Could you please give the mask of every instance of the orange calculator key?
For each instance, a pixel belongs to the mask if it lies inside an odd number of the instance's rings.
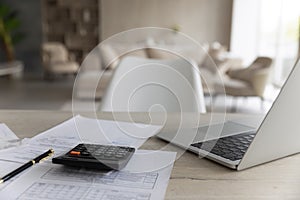
[[[80,152],[78,151],[71,151],[70,154],[73,155],[80,155]]]

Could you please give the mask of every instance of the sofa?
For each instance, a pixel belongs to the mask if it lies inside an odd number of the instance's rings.
[[[126,56],[131,56],[135,57],[159,59],[173,59],[179,57],[173,53],[171,53],[163,48],[157,49],[144,46],[124,44],[117,44],[113,45],[103,44],[94,49],[87,57],[83,63],[76,81],[75,96],[81,99],[101,99],[114,71],[118,64],[120,60]],[[199,52],[198,57],[193,58],[193,60],[198,60],[199,64],[203,58],[204,53]],[[192,59],[190,56],[188,59]]]
[[[67,49],[62,43],[56,42],[47,42],[42,44],[42,57],[44,69],[44,78],[48,79],[49,78],[56,74],[76,74],[79,68],[79,66],[77,62],[71,60]]]
[[[118,44],[106,44],[104,43],[93,50],[87,57],[83,63],[76,81],[77,83],[74,90],[75,94],[75,97],[82,99],[101,99],[110,80],[115,68],[117,67],[120,60],[126,56],[130,56],[153,59],[178,59],[178,55],[182,56],[188,59],[192,59],[199,67],[203,84],[204,92],[208,93],[213,92],[213,81],[221,74],[225,73],[228,69],[241,64],[241,59],[229,59],[223,56],[227,49],[220,45],[205,45],[200,49],[196,49],[192,47],[182,45],[178,46],[170,45],[172,46],[163,45],[152,47],[142,44],[126,44],[122,43]]]

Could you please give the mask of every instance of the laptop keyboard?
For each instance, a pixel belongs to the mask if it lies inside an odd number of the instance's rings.
[[[242,158],[252,141],[256,133],[254,132],[246,132],[248,133],[236,134],[238,135],[229,136],[217,139],[192,144],[191,146],[198,148],[217,155],[230,160],[234,161],[242,159]]]

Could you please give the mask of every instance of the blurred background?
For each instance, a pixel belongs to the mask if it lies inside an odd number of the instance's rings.
[[[176,37],[178,32],[186,34],[202,45],[210,57],[222,72],[225,82],[225,94],[219,91],[220,83],[214,82],[216,73],[213,66],[209,65],[208,58],[195,52],[191,52],[191,58],[197,61],[201,74],[213,82],[210,86],[203,84],[204,91],[208,112],[212,103],[216,107],[215,111],[225,109],[229,112],[254,113],[266,113],[282,86],[300,53],[300,0],[294,0],[119,0],[28,0],[24,1],[10,0],[0,0],[0,38],[1,42],[0,55],[0,109],[9,109],[72,110],[72,92],[74,81],[80,65],[88,53],[101,42],[113,35],[133,28],[146,27],[161,27],[171,29],[175,34],[162,37],[149,37],[140,42],[145,44],[145,51],[137,52],[135,56],[152,59],[170,59],[171,57],[159,51],[149,51],[146,47],[152,44],[169,48],[186,49],[185,44],[177,43]],[[99,82],[95,99],[91,99],[84,93],[90,89],[89,82],[93,78],[93,69],[89,69],[82,77],[85,84],[81,90],[75,95],[81,103],[82,110],[89,109],[86,105],[93,101],[100,105],[105,90],[116,67],[106,61],[117,55],[124,46],[135,46],[129,41],[110,45],[100,50],[102,66],[98,70],[103,70],[105,75],[103,80]],[[259,68],[264,68],[265,77],[258,79],[255,74]],[[226,101],[219,96],[227,96]],[[253,79],[246,78],[253,75]]]

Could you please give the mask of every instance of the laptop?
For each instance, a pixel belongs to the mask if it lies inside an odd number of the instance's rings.
[[[295,154],[300,152],[300,94],[299,90],[300,82],[300,62],[299,58],[273,104],[271,108],[258,127],[247,126],[237,121],[228,121],[224,123],[207,126],[199,127],[193,140],[187,144],[183,137],[179,137],[174,140],[174,132],[160,132],[157,136],[162,139],[185,148],[192,152],[205,157],[218,163],[233,169],[240,170],[246,169],[257,165]],[[204,140],[201,138],[208,129],[213,130],[220,130],[222,135],[227,135],[216,139]]]

